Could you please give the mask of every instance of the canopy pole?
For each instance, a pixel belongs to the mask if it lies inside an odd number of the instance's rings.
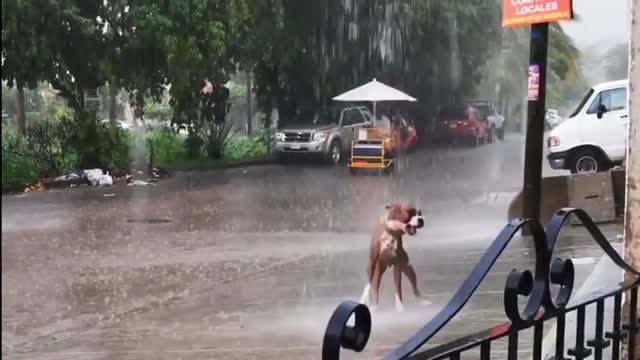
[[[375,128],[376,124],[376,103],[374,100],[373,105],[373,125]],[[375,79],[374,80],[375,82]]]

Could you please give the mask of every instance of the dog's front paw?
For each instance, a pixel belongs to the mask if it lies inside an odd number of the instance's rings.
[[[404,307],[401,300],[398,296],[396,296],[395,301],[395,308],[397,312],[404,312]]]

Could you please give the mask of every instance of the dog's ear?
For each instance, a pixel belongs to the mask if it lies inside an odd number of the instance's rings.
[[[385,207],[387,209],[388,215],[388,219],[392,219],[401,221],[405,221],[409,220],[404,218],[408,217],[403,213],[403,209],[402,205],[395,203],[394,204],[390,204]]]

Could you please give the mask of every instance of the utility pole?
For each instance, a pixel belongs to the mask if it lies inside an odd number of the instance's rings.
[[[624,232],[625,246],[625,262],[636,269],[640,269],[640,148],[640,93],[640,0],[632,0],[631,19],[630,59],[629,80],[629,130],[626,173],[627,177],[626,185],[625,220]],[[623,353],[630,351],[635,351],[635,358],[640,360],[640,335],[636,332],[636,341],[624,345]],[[628,317],[631,297],[626,295],[625,311]],[[624,277],[632,277],[630,273]]]
[[[525,146],[524,182],[523,187],[523,217],[540,221],[541,193],[544,130],[546,90],[547,59],[548,45],[549,23],[531,24],[530,67],[528,113]],[[535,75],[538,79],[533,79],[537,86],[537,91],[531,94],[532,83],[532,69],[535,70]],[[528,234],[528,229],[523,229],[523,233]]]
[[[246,88],[247,86],[246,92],[247,114],[247,135],[250,136],[252,135],[252,110],[251,97],[252,91],[251,86],[252,88],[251,81],[252,71],[249,70],[245,72],[246,76]]]

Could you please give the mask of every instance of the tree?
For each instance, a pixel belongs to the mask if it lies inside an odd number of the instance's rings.
[[[2,77],[10,88],[16,86],[16,116],[19,130],[24,133],[26,129],[25,102],[25,89],[33,89],[37,87],[39,81],[44,80],[50,72],[53,55],[47,44],[47,19],[45,11],[49,8],[47,1],[41,0],[28,1],[24,0],[4,0],[2,4]]]
[[[612,81],[627,78],[629,73],[629,43],[625,43],[614,46],[605,53],[603,58],[604,66],[604,70],[608,81]]]
[[[53,55],[52,70],[47,72],[46,80],[51,83],[54,88],[59,91],[59,95],[66,99],[69,106],[76,111],[85,111],[84,94],[87,89],[97,89],[106,83],[106,79],[101,68],[106,55],[105,38],[99,18],[103,1],[99,0],[63,0],[56,2],[47,2],[47,6],[40,9],[42,17],[48,19],[45,28],[46,44],[44,48]]]
[[[154,1],[143,1],[115,0],[103,2],[100,11],[100,23],[104,29],[104,39],[107,50],[101,69],[108,80],[109,90],[109,120],[115,121],[115,113],[116,97],[120,88],[124,88],[131,96],[137,118],[143,117],[146,98],[159,101],[165,91],[166,79],[166,54],[162,42],[164,25],[170,20],[162,15]]]
[[[256,41],[260,55],[255,70],[255,89],[259,107],[269,115],[272,105],[278,108],[280,122],[285,123],[298,107],[328,105],[334,95],[370,80],[374,77],[406,91],[420,99],[420,105],[413,108],[415,119],[425,119],[434,112],[438,104],[456,101],[471,93],[480,74],[480,67],[499,44],[499,2],[474,1],[470,3],[454,2],[429,2],[414,0],[372,0],[353,2],[334,0],[307,3],[293,0],[271,1],[253,15],[265,17],[257,23],[272,31],[259,33],[260,41]],[[418,125],[423,128],[427,122],[419,120]]]
[[[512,119],[527,110],[522,105],[526,96],[527,67],[529,62],[529,46],[530,30],[527,28],[503,29],[502,38],[502,51],[493,56],[484,68],[483,74],[486,74],[478,88],[479,94],[492,94],[500,100],[503,113],[507,119]],[[581,54],[570,37],[563,30],[560,24],[551,22],[549,33],[547,103],[549,107],[562,108],[567,106],[583,95],[586,89],[585,80],[581,70]]]

